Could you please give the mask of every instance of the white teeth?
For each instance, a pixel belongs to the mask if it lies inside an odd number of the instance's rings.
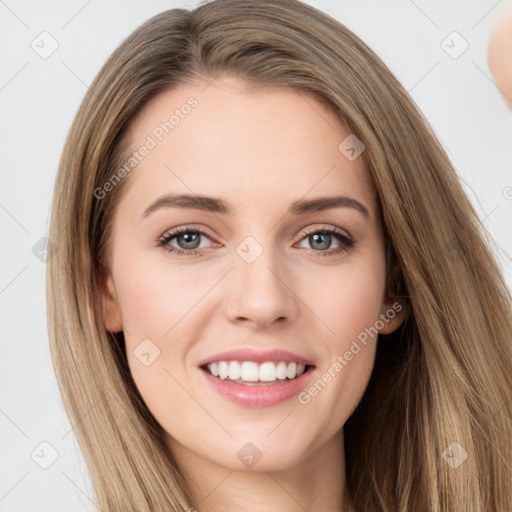
[[[282,361],[281,360],[276,367],[276,375],[277,379],[283,380],[286,379],[287,375],[287,366],[286,362]]]
[[[229,378],[231,380],[241,380],[249,382],[272,382],[278,380],[293,379],[302,375],[305,371],[305,365],[300,363],[280,361],[277,364],[273,362],[265,362],[259,365],[255,362],[247,361],[240,362],[236,361],[219,361],[207,365],[208,370],[212,375],[224,380]]]
[[[219,376],[218,365],[215,361],[213,364],[212,362],[209,366],[210,371],[213,376]]]
[[[219,361],[218,364],[219,378],[223,379],[227,378],[229,374],[229,370],[228,363],[225,361]]]
[[[257,363],[253,362],[244,361],[241,366],[241,374],[240,378],[245,381],[251,382],[255,382],[259,380],[259,376],[258,365]]]
[[[229,364],[229,379],[232,380],[236,380],[240,378],[241,376],[241,368],[240,364],[236,361],[234,361]]]
[[[288,364],[287,371],[287,377],[290,379],[294,378],[296,375],[296,370],[297,366],[295,362],[292,362]]]
[[[272,362],[265,362],[260,366],[259,371],[259,380],[266,382],[271,382],[276,380],[276,365]]]

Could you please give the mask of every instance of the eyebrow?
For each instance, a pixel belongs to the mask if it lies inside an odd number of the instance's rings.
[[[180,195],[169,194],[160,197],[145,209],[141,218],[146,218],[154,211],[165,208],[174,207],[193,209],[214,213],[229,215],[233,213],[231,206],[222,199],[213,197],[182,194]],[[360,202],[353,198],[345,196],[330,196],[307,200],[298,200],[292,203],[286,214],[299,215],[303,215],[323,211],[334,208],[347,207],[354,208],[368,218],[370,217],[368,208]]]

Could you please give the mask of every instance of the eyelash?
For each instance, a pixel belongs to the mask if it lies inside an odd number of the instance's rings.
[[[355,245],[355,241],[337,229],[329,227],[323,228],[310,228],[305,231],[304,235],[300,241],[314,234],[324,234],[333,235],[341,244],[339,248],[323,251],[308,249],[317,255],[325,257],[332,257],[348,251]],[[157,240],[158,246],[163,248],[170,253],[174,253],[178,256],[191,257],[202,253],[204,249],[199,249],[185,250],[169,245],[170,241],[182,234],[189,234],[191,233],[205,236],[211,240],[212,237],[206,232],[200,229],[185,227],[181,227],[167,233]]]

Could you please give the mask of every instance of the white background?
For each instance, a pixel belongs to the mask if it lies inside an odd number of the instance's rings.
[[[0,512],[94,511],[90,482],[69,423],[61,405],[49,353],[45,309],[45,265],[31,252],[34,245],[47,234],[51,196],[58,162],[67,131],[88,86],[109,55],[128,34],[148,18],[167,8],[196,6],[198,2],[85,0],[60,1],[0,0],[0,30],[2,45],[0,72],[0,167],[2,175],[0,194],[1,263],[0,282],[1,341],[0,374]],[[446,2],[439,0],[397,0],[378,2],[355,0],[307,0],[346,25],[372,47],[401,80],[432,125],[447,150],[484,225],[496,241],[496,255],[510,287],[512,283],[512,200],[503,192],[512,185],[512,113],[508,111],[488,71],[486,55],[490,30],[502,11],[512,6],[511,0],[461,0]],[[30,46],[43,30],[49,32],[60,46],[48,59],[42,59]],[[455,60],[442,49],[441,42],[455,30],[470,44],[468,50]],[[30,456],[35,449],[35,459],[50,462],[51,451],[44,441],[50,444],[59,456],[47,470],[40,467]]]

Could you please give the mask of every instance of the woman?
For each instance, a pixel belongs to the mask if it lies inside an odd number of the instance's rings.
[[[48,271],[48,305],[52,355],[63,398],[90,472],[99,508],[105,511],[223,510],[430,511],[511,510],[512,367],[510,295],[487,246],[476,214],[464,193],[449,159],[413,102],[385,65],[359,38],[328,16],[300,2],[216,0],[192,10],[168,10],[147,21],[120,45],[97,76],[79,110],[65,146],[55,187],[50,238],[61,242]]]

